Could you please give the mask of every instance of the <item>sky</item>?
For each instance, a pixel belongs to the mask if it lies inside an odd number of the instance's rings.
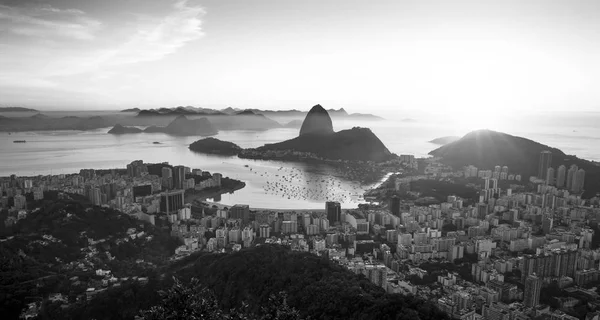
[[[273,0],[233,1],[161,0],[0,0],[0,105],[33,107],[42,110],[98,110],[187,106],[220,108],[307,109],[318,103],[328,108],[344,108],[350,112],[396,113],[400,110],[492,117],[504,113],[518,114],[530,111],[571,112],[600,110],[600,17],[600,0],[570,0],[435,1]]]

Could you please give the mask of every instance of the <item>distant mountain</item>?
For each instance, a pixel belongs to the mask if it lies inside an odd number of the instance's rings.
[[[300,136],[308,134],[330,134],[334,132],[332,122],[328,112],[320,105],[314,105],[308,113],[301,127],[300,132]]]
[[[331,109],[327,110],[329,114],[332,119],[343,119],[362,120],[377,121],[384,119],[380,117],[375,115],[370,114],[358,113],[348,114],[343,108],[337,109],[339,110]],[[299,118],[304,117],[309,113],[305,111],[293,110],[279,110],[275,111],[271,110],[267,110],[251,109],[256,113],[262,114],[268,117],[281,118]]]
[[[247,109],[242,111],[236,112],[234,113],[237,115],[258,115],[255,112],[249,109]]]
[[[138,108],[129,108],[131,109],[126,109],[120,111],[122,112],[138,112],[142,111]]]
[[[37,114],[31,116],[30,118],[35,119],[47,119],[51,117],[48,117],[48,116],[41,113],[37,113]]]
[[[144,130],[134,127],[125,127],[119,124],[116,124],[112,129],[107,132],[110,134],[115,134],[117,135],[135,133],[139,133],[143,131]]]
[[[145,133],[165,133],[165,127],[155,126],[149,126],[142,131]]]
[[[445,145],[452,142],[456,141],[460,139],[460,137],[456,136],[444,136],[446,137],[442,137],[438,138],[428,141],[430,143],[440,145]]]
[[[214,135],[218,133],[217,129],[214,128],[210,121],[206,118],[195,119],[191,120],[187,118],[182,114],[172,121],[166,128],[166,132],[173,135],[187,136],[191,136],[196,135],[205,136]]]
[[[351,129],[337,132],[333,131],[331,118],[329,116],[327,111],[321,105],[315,105],[307,115],[301,127],[300,134],[297,138],[278,143],[270,144],[254,149],[259,152],[272,151],[295,151],[311,153],[323,158],[337,160],[371,161],[380,162],[390,160],[394,156],[370,129],[355,127]]]
[[[430,152],[430,155],[442,158],[442,162],[457,169],[469,165],[473,165],[481,169],[492,169],[495,165],[508,166],[509,172],[520,174],[526,179],[537,174],[541,151],[552,151],[552,167],[556,168],[561,165],[569,167],[573,164],[586,171],[586,175],[584,188],[586,191],[583,197],[591,197],[600,191],[600,167],[595,163],[566,154],[560,150],[528,139],[490,130],[477,130],[469,133],[460,139],[443,146]]]
[[[332,109],[327,110],[330,116],[334,117],[337,116],[345,117],[349,115],[348,114],[343,107],[338,110]]]
[[[357,113],[353,113],[348,115],[348,118],[352,119],[363,120],[377,121],[384,120],[384,118],[371,114]]]
[[[220,110],[222,113],[227,114],[233,114],[238,112],[242,110],[235,108],[237,109],[231,108],[233,107],[229,107],[221,110]]]
[[[237,145],[233,143],[219,140],[215,138],[210,137],[204,139],[198,140],[189,145],[189,149],[196,152],[225,155],[237,155],[242,149]]]
[[[38,110],[28,108],[20,107],[0,107],[0,112],[38,112]]]
[[[285,128],[289,128],[300,129],[303,123],[303,121],[301,120],[293,120],[284,125]]]
[[[166,116],[189,115],[225,115],[225,113],[217,110],[201,108],[196,108],[189,106],[186,107],[181,106],[174,108],[161,108],[157,110],[153,109],[145,110],[139,110],[137,117]]]

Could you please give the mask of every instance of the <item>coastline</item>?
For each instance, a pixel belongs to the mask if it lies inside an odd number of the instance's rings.
[[[230,193],[243,189],[246,185],[246,183],[242,181],[232,179],[224,178],[233,181],[234,186],[230,186],[223,188],[208,188],[204,190],[199,190],[189,189],[185,191],[184,200],[187,203],[193,203],[200,199],[214,198],[223,194]]]

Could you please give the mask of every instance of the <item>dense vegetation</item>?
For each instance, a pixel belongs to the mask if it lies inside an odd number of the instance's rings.
[[[214,292],[224,309],[239,307],[241,301],[246,301],[251,312],[259,312],[261,306],[268,304],[271,295],[283,291],[288,292],[287,304],[298,310],[303,318],[338,319],[444,319],[445,315],[432,305],[414,297],[388,294],[362,276],[358,276],[325,258],[307,253],[295,252],[280,246],[263,245],[255,248],[246,249],[236,253],[223,255],[209,255],[196,260],[192,265],[177,272],[182,279],[199,278],[201,282]]]
[[[13,235],[0,243],[0,314],[7,315],[9,319],[16,318],[26,303],[36,301],[52,293],[61,293],[72,301],[86,290],[87,279],[95,279],[95,268],[110,269],[116,277],[143,276],[153,275],[153,269],[165,263],[167,258],[171,256],[179,242],[176,238],[171,238],[168,232],[114,210],[106,208],[96,207],[82,201],[69,199],[41,201],[41,206],[5,232]],[[137,233],[144,231],[144,236],[132,240],[127,234],[128,228],[135,228]],[[74,275],[80,279],[79,285],[73,286],[70,280]],[[136,263],[139,258],[145,263]]]
[[[584,190],[585,189],[584,197],[592,197],[600,191],[600,166],[588,161],[566,154],[560,150],[528,139],[488,130],[480,130],[469,133],[459,140],[443,146],[430,152],[434,156],[443,158],[443,162],[456,168],[472,165],[482,169],[493,169],[495,165],[508,166],[510,172],[523,175],[524,179],[537,175],[540,153],[547,150],[552,152],[552,165],[555,169],[562,164],[568,168],[573,164],[586,171]]]
[[[259,319],[297,319],[296,313],[304,319],[448,319],[445,315],[430,303],[414,297],[387,293],[367,280],[364,276],[358,276],[325,258],[307,253],[295,252],[283,247],[274,245],[265,245],[230,254],[217,254],[199,253],[173,264],[158,278],[154,278],[144,287],[135,285],[112,289],[98,296],[88,303],[82,303],[60,314],[62,319],[78,319],[93,315],[97,319],[130,319],[140,310],[154,311],[151,315],[146,314],[148,320],[173,315],[173,310],[185,310],[188,314],[196,312],[190,307],[196,304],[202,311],[208,308],[223,318],[242,315],[247,319],[257,319],[256,315],[265,315],[265,308],[271,308],[269,313],[287,316]],[[189,292],[189,287],[196,288],[193,294]],[[213,304],[212,294],[219,303]],[[193,283],[189,286],[181,286],[181,283]],[[173,282],[175,276],[181,282]],[[159,294],[160,290],[169,292]]]
[[[454,195],[469,201],[476,201],[478,194],[477,190],[474,189],[465,185],[446,181],[428,180],[418,180],[410,182],[411,191],[420,192],[422,197],[432,197],[441,202],[447,201],[447,196]],[[464,204],[468,206],[468,203]]]

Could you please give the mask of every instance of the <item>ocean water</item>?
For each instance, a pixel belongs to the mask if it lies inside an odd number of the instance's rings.
[[[187,146],[199,137],[174,137],[160,133],[123,135],[119,136],[107,134],[109,127],[86,132],[68,131],[0,133],[0,177],[15,174],[22,176],[68,173],[75,173],[84,168],[106,169],[111,168],[123,168],[131,161],[140,159],[146,162],[168,162],[174,165],[178,164],[222,174],[246,182],[246,187],[231,194],[223,194],[221,202],[231,205],[237,203],[248,204],[255,208],[310,209],[323,208],[326,200],[341,201],[343,208],[352,208],[361,201],[357,197],[373,185],[364,185],[338,177],[335,169],[325,165],[252,160],[193,153]],[[427,142],[441,136],[456,135],[461,136],[474,129],[487,128],[525,137],[557,148],[585,159],[600,161],[600,115],[593,114],[588,116],[542,119],[517,118],[510,121],[471,122],[459,117],[439,116],[416,117],[399,121],[362,122],[352,121],[334,121],[334,130],[340,130],[357,126],[370,127],[391,151],[398,154],[413,154],[418,157],[424,157],[437,146]],[[274,129],[260,132],[240,130],[222,131],[215,138],[233,142],[245,148],[259,146],[292,138],[298,135],[298,129]],[[27,140],[25,144],[13,143],[13,140]],[[155,146],[154,141],[162,143]]]

